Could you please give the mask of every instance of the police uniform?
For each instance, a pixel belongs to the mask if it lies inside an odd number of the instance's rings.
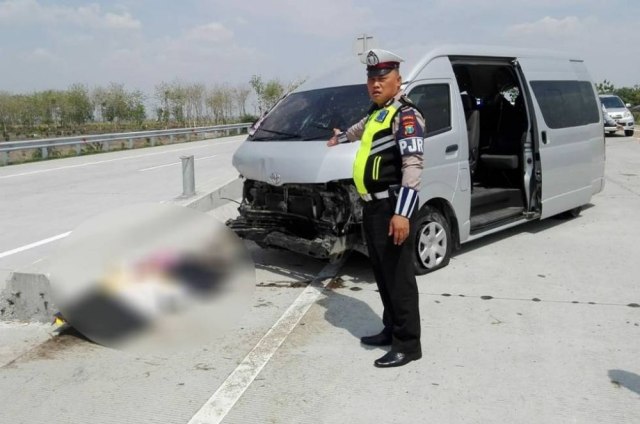
[[[409,218],[410,228],[414,225],[418,207],[418,195],[423,164],[423,149],[425,125],[422,115],[401,91],[383,105],[373,104],[366,117],[338,136],[338,143],[362,140],[354,162],[353,173],[354,182],[363,202],[363,227],[374,274],[384,308],[383,319],[384,328],[379,335],[361,338],[363,343],[373,345],[391,345],[391,352],[375,362],[376,366],[398,366],[421,357],[420,334],[420,320],[417,288],[412,259],[414,242],[411,235],[400,245],[395,245],[393,237],[388,235],[390,219],[396,214]],[[392,69],[398,69],[401,58],[386,50],[372,49],[366,55],[368,76],[384,75]]]

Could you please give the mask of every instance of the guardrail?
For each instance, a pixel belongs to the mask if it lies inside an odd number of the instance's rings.
[[[222,125],[176,129],[145,131],[136,132],[103,134],[56,138],[29,140],[10,142],[0,142],[0,165],[8,165],[10,160],[9,153],[14,151],[40,149],[41,153],[41,158],[45,159],[49,157],[49,149],[62,147],[75,146],[77,155],[81,153],[82,146],[94,143],[102,143],[101,147],[102,151],[110,151],[110,143],[119,142],[128,142],[128,148],[133,148],[134,140],[149,139],[151,146],[155,146],[157,139],[168,136],[171,143],[176,136],[209,133],[223,132],[229,136],[234,129],[239,134],[245,129],[250,127],[252,123]]]

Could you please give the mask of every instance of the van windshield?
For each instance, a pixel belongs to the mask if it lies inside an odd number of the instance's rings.
[[[625,106],[621,99],[617,97],[600,97],[600,99],[602,103],[607,109],[614,108],[625,108]]]
[[[285,98],[273,109],[269,112],[256,131],[248,139],[254,141],[275,141],[290,140],[294,141],[321,140],[328,140],[333,134],[333,128],[345,130],[365,116],[371,103],[368,96],[366,85],[357,85],[337,87],[305,91],[291,94]]]

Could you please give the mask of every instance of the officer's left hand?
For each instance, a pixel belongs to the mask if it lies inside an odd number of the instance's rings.
[[[406,240],[409,235],[409,231],[410,227],[409,223],[409,219],[403,216],[399,215],[394,215],[391,219],[389,225],[389,231],[388,236],[393,236],[395,246],[396,245],[400,245]]]

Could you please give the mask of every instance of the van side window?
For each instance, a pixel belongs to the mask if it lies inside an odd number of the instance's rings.
[[[545,122],[549,128],[556,129],[572,127],[600,122],[600,112],[591,83],[586,81],[531,81],[530,83],[542,112]]]
[[[408,95],[409,99],[415,104],[424,116],[426,124],[426,137],[433,136],[451,130],[451,120],[450,93],[449,84],[427,84],[414,87]]]

